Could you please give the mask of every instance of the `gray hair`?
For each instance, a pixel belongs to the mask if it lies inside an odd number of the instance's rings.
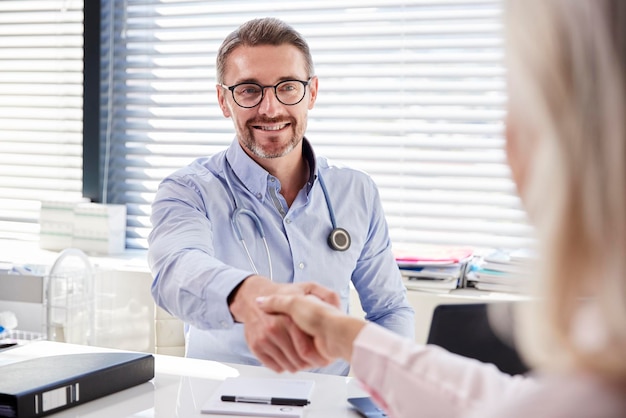
[[[275,18],[262,18],[248,21],[227,36],[219,48],[216,60],[216,74],[218,83],[224,83],[223,78],[226,68],[227,59],[234,49],[240,46],[280,45],[287,44],[293,45],[300,50],[305,59],[307,73],[309,78],[314,75],[314,69],[313,62],[309,47],[306,41],[300,33],[284,22]]]

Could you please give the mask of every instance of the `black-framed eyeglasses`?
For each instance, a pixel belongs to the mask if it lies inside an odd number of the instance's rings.
[[[231,91],[235,103],[241,107],[246,108],[253,108],[260,104],[264,96],[265,89],[270,88],[274,89],[275,96],[280,103],[291,106],[300,103],[306,94],[306,86],[310,84],[311,78],[305,81],[293,79],[284,80],[273,86],[263,86],[257,83],[247,82],[241,83],[231,86],[220,84],[220,86]]]

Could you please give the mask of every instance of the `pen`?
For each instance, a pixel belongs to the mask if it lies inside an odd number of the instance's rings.
[[[19,343],[15,342],[6,342],[4,343],[0,343],[0,349],[3,349],[16,346]]]
[[[286,398],[281,398],[273,397],[269,398],[263,397],[249,397],[243,396],[221,395],[221,401],[232,402],[252,403],[263,404],[279,405],[298,406],[306,406],[311,402],[306,399]]]

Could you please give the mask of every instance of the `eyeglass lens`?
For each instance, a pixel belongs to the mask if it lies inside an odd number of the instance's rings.
[[[305,84],[296,80],[287,80],[277,84],[276,86],[268,86],[264,87],[254,83],[242,84],[237,85],[232,91],[233,97],[237,104],[243,107],[253,107],[259,104],[262,100],[265,88],[274,88],[277,99],[282,103],[286,105],[295,105],[303,99],[305,92]]]

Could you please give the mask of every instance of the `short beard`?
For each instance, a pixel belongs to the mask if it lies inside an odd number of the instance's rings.
[[[293,136],[286,145],[279,149],[275,150],[269,151],[258,145],[254,137],[255,130],[252,126],[256,123],[252,122],[247,123],[245,131],[245,135],[243,135],[242,141],[245,148],[253,154],[254,156],[265,159],[271,159],[283,157],[291,152],[303,139],[303,132],[299,132],[295,119],[290,119],[289,122],[294,132]],[[263,121],[266,122],[275,122],[273,121]]]
[[[270,159],[279,158],[284,156],[290,153],[296,146],[300,141],[294,137],[286,146],[279,150],[271,153],[267,152],[261,147],[258,146],[254,141],[244,140],[244,145],[251,153],[257,157],[265,159]]]

